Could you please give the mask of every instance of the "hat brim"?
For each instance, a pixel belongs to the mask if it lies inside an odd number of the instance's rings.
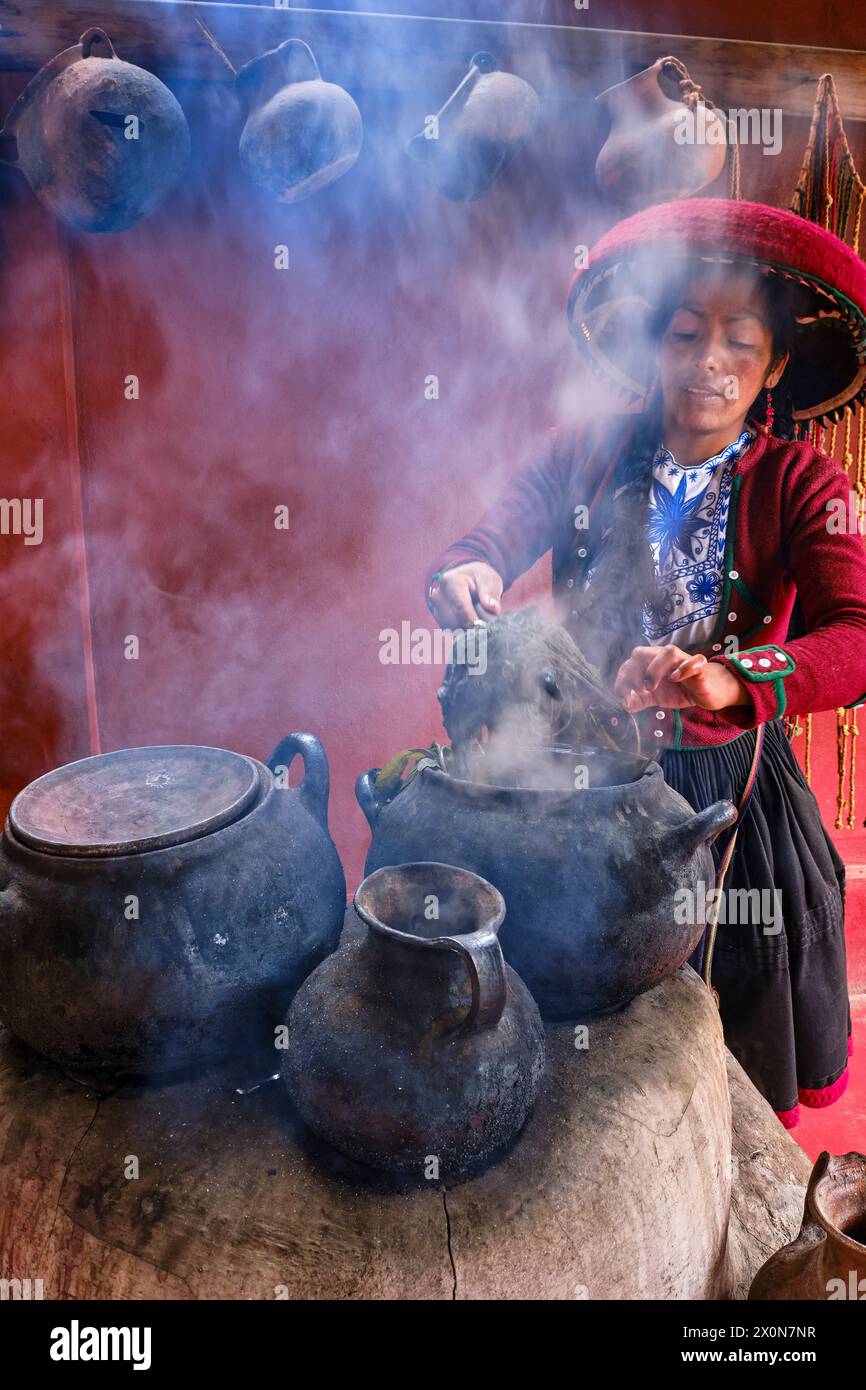
[[[853,251],[832,234],[801,218],[763,205],[712,199],[692,199],[648,209],[614,226],[590,253],[588,265],[574,276],[568,298],[569,326],[585,358],[604,377],[622,410],[640,411],[651,388],[658,348],[651,321],[665,290],[696,264],[720,264],[751,268],[782,277],[790,284],[795,305],[794,347],[787,375],[796,420],[838,419],[866,397],[866,266]]]

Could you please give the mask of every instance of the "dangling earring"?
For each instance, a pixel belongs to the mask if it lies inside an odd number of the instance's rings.
[[[766,395],[765,417],[764,428],[767,435],[771,435],[774,421],[774,405],[771,390],[767,388]]]

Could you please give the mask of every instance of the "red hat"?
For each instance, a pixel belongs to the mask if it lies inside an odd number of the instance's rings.
[[[693,261],[753,266],[768,274],[780,275],[794,286],[795,344],[786,378],[791,388],[795,419],[841,418],[844,409],[866,399],[866,266],[859,256],[835,235],[794,214],[757,203],[716,199],[687,199],[651,207],[614,225],[591,250],[587,266],[575,274],[568,295],[569,327],[591,364],[613,384],[626,407],[639,408],[645,401],[656,362],[650,332],[651,314],[667,285]]]

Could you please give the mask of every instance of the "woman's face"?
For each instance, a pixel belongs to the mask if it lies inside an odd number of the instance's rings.
[[[736,431],[762,388],[775,386],[785,368],[787,357],[774,362],[768,306],[763,286],[753,275],[725,269],[710,268],[690,282],[664,332],[659,353],[660,383],[666,418],[674,420],[681,429],[699,434]]]

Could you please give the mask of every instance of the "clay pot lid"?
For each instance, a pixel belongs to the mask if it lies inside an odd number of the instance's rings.
[[[30,784],[13,800],[9,813],[9,825],[16,838],[34,849],[57,855],[87,857],[140,853],[181,843],[203,836],[240,818],[255,799],[261,787],[259,765],[251,758],[223,749],[185,745],[168,745],[125,749],[79,760],[47,773]]]

